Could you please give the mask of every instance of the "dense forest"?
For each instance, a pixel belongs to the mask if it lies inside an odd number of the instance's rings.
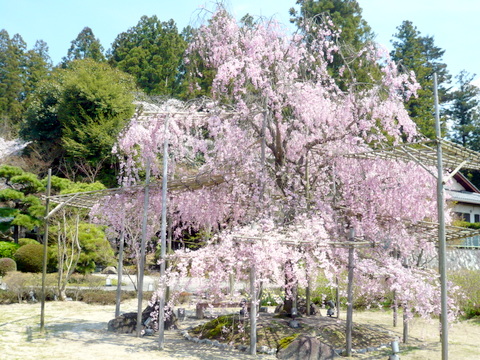
[[[135,113],[135,101],[154,102],[166,98],[185,100],[210,96],[215,73],[190,46],[195,40],[197,29],[189,27],[180,30],[173,19],[160,19],[156,16],[142,16],[136,25],[119,34],[107,50],[95,36],[93,28],[85,27],[72,42],[60,64],[53,64],[49,56],[48,44],[40,39],[29,49],[20,34],[10,34],[4,29],[0,31],[0,135],[7,139],[20,138],[29,142],[21,158],[3,160],[11,165],[20,165],[21,170],[4,170],[0,175],[7,183],[14,176],[29,174],[39,181],[46,176],[47,169],[52,168],[55,175],[75,183],[101,183],[109,188],[117,185],[118,159],[111,153],[118,136]],[[404,105],[422,134],[430,138],[434,138],[433,111],[433,72],[439,74],[439,88],[445,134],[452,140],[475,150],[480,150],[478,88],[471,84],[473,75],[464,71],[452,78],[447,66],[442,60],[445,50],[436,46],[433,36],[423,34],[411,21],[405,20],[392,36],[392,50],[390,55],[402,73],[414,72],[420,87],[417,97],[410,98]],[[347,71],[341,65],[340,53],[335,54],[329,68],[330,74],[347,88],[349,79],[344,72],[350,72],[360,84],[368,84],[371,74],[381,75],[374,65],[355,55],[362,48],[375,42],[375,32],[362,16],[362,9],[355,0],[296,0],[300,10],[290,9],[291,21],[301,33],[308,34],[307,18],[320,23],[328,16],[341,31],[337,41],[342,57],[350,57]],[[254,27],[256,19],[247,14],[239,21],[242,28]],[[39,182],[34,187],[26,186],[25,196],[44,188]],[[35,225],[40,221],[39,203],[32,211]],[[10,201],[12,194],[1,193],[0,201]]]

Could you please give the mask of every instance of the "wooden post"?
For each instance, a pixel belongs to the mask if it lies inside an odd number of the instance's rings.
[[[407,343],[408,341],[408,331],[409,333],[408,324],[408,320],[406,308],[405,306],[403,309],[403,343]]]
[[[41,310],[40,327],[40,331],[43,332],[45,323],[45,303],[46,299],[45,286],[47,267],[48,243],[48,219],[50,198],[51,188],[51,168],[48,171],[47,183],[46,196],[45,215],[44,220],[45,222],[44,227],[43,250],[42,275],[41,301]]]
[[[235,282],[234,274],[232,273],[230,274],[229,275],[229,293],[231,298],[233,299],[234,294]]]
[[[441,330],[442,360],[448,360],[448,305],[447,301],[448,293],[446,259],[446,238],[444,204],[443,162],[443,156],[441,142],[442,138],[439,114],[438,94],[437,83],[437,74],[434,72],[434,90],[435,112],[435,122],[437,146],[437,213],[439,226],[438,227],[438,247],[439,267],[441,291],[441,314],[440,318],[441,324]]]
[[[116,300],[115,317],[116,317],[120,315],[121,292],[122,291],[123,269],[123,264],[124,242],[124,235],[125,231],[122,225],[122,231],[120,236],[119,245],[118,263],[117,270],[118,275],[117,280]]]
[[[308,283],[306,289],[306,315],[309,316],[311,315],[310,306],[311,306],[311,302],[310,285],[310,279],[307,274],[307,279]]]
[[[251,296],[250,315],[250,355],[256,355],[257,335],[256,322],[257,310],[257,303],[256,288],[255,284],[256,280],[256,272],[255,265],[252,265],[250,272],[250,292]]]
[[[336,316],[338,320],[340,313],[340,302],[339,289],[339,285],[338,276],[336,276],[336,308],[337,312]]]
[[[397,300],[396,296],[396,292],[397,291],[393,290],[393,300],[392,298],[393,304],[393,326],[395,327],[397,326],[398,308]]]
[[[347,307],[346,330],[346,356],[351,356],[352,342],[353,316],[353,281],[354,259],[354,249],[353,245],[349,246],[348,269],[348,277],[347,300]],[[354,241],[355,232],[353,228],[350,229],[349,241]]]
[[[161,225],[161,238],[160,261],[160,269],[159,294],[159,303],[158,326],[159,335],[158,342],[160,351],[164,349],[164,313],[166,292],[165,294],[166,286],[165,278],[166,266],[166,245],[167,247],[166,239],[167,217],[167,193],[168,171],[168,122],[169,118],[167,114],[164,126],[164,138],[163,161],[162,193],[162,202]]]
[[[139,337],[141,336],[142,325],[142,319],[143,287],[144,274],[145,260],[145,254],[147,226],[147,221],[149,201],[149,194],[150,172],[150,161],[151,160],[147,159],[146,166],[146,177],[144,193],[144,201],[143,216],[142,229],[141,250],[139,268],[137,276],[138,284],[138,294],[137,298],[138,300],[137,313],[136,336]]]

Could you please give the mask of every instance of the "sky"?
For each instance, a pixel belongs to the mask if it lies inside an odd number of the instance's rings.
[[[50,55],[54,64],[58,64],[67,53],[71,43],[86,26],[90,27],[103,46],[107,50],[118,35],[136,25],[143,15],[151,16],[156,15],[161,21],[174,20],[180,30],[188,25],[198,26],[215,7],[215,1],[209,0],[25,0],[0,0],[0,29],[5,29],[11,37],[17,33],[21,35],[30,50],[40,38],[48,44]],[[390,49],[392,39],[397,27],[405,20],[411,20],[423,36],[434,36],[435,45],[445,50],[443,59],[453,77],[463,69],[472,74],[477,74],[476,83],[480,84],[480,0],[389,0],[357,0],[363,10],[363,16],[377,36],[376,41]],[[224,0],[227,9],[239,19],[247,12],[254,16],[274,17],[279,21],[293,28],[289,23],[288,9],[295,6],[295,0]]]

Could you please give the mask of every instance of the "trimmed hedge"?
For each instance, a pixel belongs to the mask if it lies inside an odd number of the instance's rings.
[[[30,272],[34,273],[42,271],[43,263],[43,245],[37,244],[28,244],[19,248],[15,254],[14,258],[17,263],[17,270],[24,272]]]
[[[13,259],[9,258],[0,258],[0,276],[5,276],[7,272],[12,271],[16,271],[17,269],[17,265],[15,261]]]

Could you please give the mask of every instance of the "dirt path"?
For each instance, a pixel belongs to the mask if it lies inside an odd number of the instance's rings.
[[[124,360],[144,358],[153,359],[196,359],[217,360],[247,359],[253,357],[238,351],[225,351],[206,345],[200,345],[184,340],[178,331],[167,331],[165,335],[165,350],[158,351],[158,337],[137,338],[130,335],[118,335],[106,331],[107,322],[113,318],[114,306],[105,306],[89,305],[79,302],[48,302],[46,306],[46,335],[39,332],[40,304],[16,304],[0,306],[0,359],[33,359],[37,360],[48,359],[88,359],[103,360],[120,359]],[[438,322],[414,319],[410,325],[410,342],[402,346],[401,360],[433,360],[441,358],[438,330]],[[470,321],[452,324],[449,334],[449,352],[451,360],[480,360],[480,322]],[[355,312],[354,321],[379,326],[401,337],[402,327],[393,328],[391,313],[381,311]],[[363,359],[386,359],[385,352],[380,352],[354,356]],[[136,301],[131,301],[122,305],[122,311],[136,311]],[[274,356],[259,355],[254,359],[274,359]],[[193,319],[181,324],[183,328],[192,325]]]

